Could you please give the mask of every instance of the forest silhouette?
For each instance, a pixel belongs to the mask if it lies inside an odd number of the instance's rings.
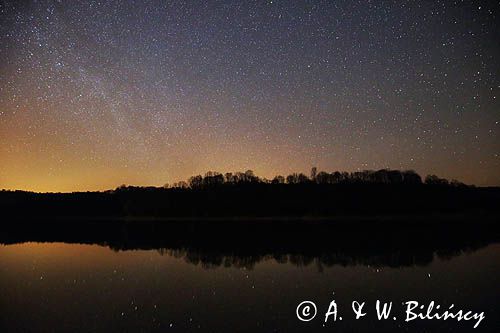
[[[431,174],[424,179],[414,171],[387,170],[329,173],[312,168],[310,176],[300,173],[275,177],[271,180],[260,178],[251,171],[221,174],[216,172],[207,172],[204,176],[198,175],[183,181],[161,187],[140,187],[123,185],[113,190],[98,192],[44,193],[1,190],[0,195],[0,208],[3,215],[12,218],[74,217],[91,218],[165,218],[169,219],[184,218],[188,219],[284,218],[318,219],[346,216],[374,217],[379,216],[415,216],[421,214],[463,214],[499,214],[500,188],[469,186],[455,180],[449,181]]]
[[[497,220],[500,212],[500,188],[470,186],[431,175],[423,178],[413,171],[383,170],[348,173],[344,172],[327,173],[313,168],[309,177],[301,173],[275,177],[271,180],[259,178],[251,171],[223,174],[212,172],[191,177],[186,181],[160,187],[121,186],[113,190],[100,192],[40,193],[20,191],[0,191],[0,209],[4,218],[0,232],[0,243],[8,244],[32,241],[95,244],[109,247],[114,250],[151,249],[183,258],[188,262],[206,267],[231,266],[251,268],[257,263],[268,259],[300,265],[315,264],[319,267],[335,265],[367,264],[375,266],[388,266],[425,265],[431,262],[436,254],[442,258],[451,257],[465,251],[477,249],[498,241],[500,237]]]

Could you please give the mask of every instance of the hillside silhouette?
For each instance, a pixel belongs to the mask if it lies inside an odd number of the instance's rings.
[[[207,172],[205,176],[197,175],[171,186],[157,187],[140,187],[123,185],[113,190],[101,192],[45,193],[4,190],[0,192],[0,209],[2,215],[11,218],[77,217],[88,218],[185,218],[190,219],[209,218],[299,218],[308,219],[347,216],[413,216],[435,214],[456,215],[499,214],[500,188],[494,187],[483,188],[466,185],[455,180],[451,181],[431,175],[424,179],[414,171],[385,170],[354,172],[337,172],[329,173],[312,168],[310,176],[299,173],[283,176],[277,176],[271,180],[260,178],[251,171],[221,174],[216,172]]]

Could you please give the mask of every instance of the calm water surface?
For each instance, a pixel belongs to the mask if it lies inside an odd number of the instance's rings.
[[[218,257],[217,261],[205,260],[203,252],[195,254],[180,250],[137,250],[115,251],[105,246],[58,243],[24,243],[0,246],[0,331],[5,332],[107,332],[111,331],[134,332],[146,331],[170,332],[284,332],[307,331],[330,332],[342,330],[365,331],[381,330],[438,331],[470,331],[475,323],[469,322],[416,320],[408,323],[404,321],[403,301],[414,300],[427,304],[432,300],[446,308],[453,304],[460,309],[485,312],[486,318],[475,331],[494,330],[499,328],[500,244],[491,244],[474,251],[466,251],[447,258],[435,254],[428,264],[391,266],[381,264],[355,263],[349,264],[350,260],[326,266],[320,258],[305,260],[299,256],[267,256],[256,258],[238,258]],[[296,316],[296,306],[304,300],[313,300],[318,308],[318,316],[310,322],[300,322]],[[374,309],[376,299],[394,303],[393,315],[398,319],[377,321]],[[336,300],[342,321],[330,321],[323,327],[324,314],[332,298]],[[355,321],[351,306],[352,300],[367,301],[367,316]]]

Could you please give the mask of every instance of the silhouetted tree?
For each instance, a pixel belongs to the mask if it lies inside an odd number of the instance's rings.
[[[224,182],[224,178],[221,173],[215,172],[210,171],[205,174],[205,176],[202,180],[202,187],[207,188],[222,185]]]
[[[420,176],[413,170],[407,170],[402,173],[403,175],[403,180],[405,184],[422,184],[422,180]]]
[[[172,187],[175,188],[183,189],[187,189],[189,186],[187,182],[185,181],[180,181],[175,183],[174,183]]]
[[[286,177],[286,182],[289,184],[304,184],[310,181],[308,177],[302,173],[296,174],[298,173],[292,173]]]
[[[453,179],[450,181],[450,185],[454,187],[458,187],[463,188],[469,187],[467,185],[455,179]]]
[[[253,171],[251,170],[247,170],[245,173],[245,182],[254,183],[255,183],[259,182],[259,178],[255,176]]]
[[[198,189],[202,187],[203,185],[203,178],[201,175],[197,175],[189,178],[188,182],[189,186],[190,187],[194,189]]]
[[[312,167],[311,172],[311,176],[310,174],[311,181],[316,182],[317,170],[317,168],[316,167]]]
[[[233,174],[229,172],[230,173],[226,173],[224,177],[225,183],[229,183],[230,184],[234,183],[233,176]]]
[[[403,183],[403,176],[400,170],[389,170],[387,171],[389,184],[399,184]]]
[[[271,182],[273,184],[284,184],[285,182],[285,178],[283,176],[279,175],[277,176],[275,176]]]
[[[449,183],[447,179],[441,178],[435,175],[427,175],[425,179],[425,183],[429,185],[448,185]]]
[[[298,183],[301,184],[309,183],[310,181],[310,180],[305,174],[301,173],[299,173],[298,178]]]
[[[322,171],[321,171],[316,175],[315,180],[315,182],[319,184],[332,184],[333,182],[333,176],[326,172]]]

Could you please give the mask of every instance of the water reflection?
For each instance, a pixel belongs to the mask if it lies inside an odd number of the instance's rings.
[[[213,252],[204,252],[200,250],[186,249],[177,249],[161,248],[157,250],[160,255],[166,255],[183,259],[188,263],[201,266],[206,269],[218,267],[231,267],[253,269],[257,263],[264,261],[271,260],[279,264],[291,264],[298,267],[315,266],[320,272],[325,267],[331,267],[335,265],[346,266],[360,265],[376,267],[384,267],[425,266],[431,263],[435,257],[443,260],[447,260],[465,253],[472,253],[483,246],[477,246],[475,247],[467,247],[463,249],[434,251],[431,249],[421,253],[406,253],[399,251],[392,253],[379,254],[367,252],[362,253],[358,251],[351,252],[345,251],[331,252],[327,252],[315,255],[287,254],[277,253],[257,255],[245,254],[228,254]]]
[[[293,221],[212,221],[208,222],[178,221],[160,222],[148,221],[54,221],[42,223],[38,221],[28,221],[6,224],[0,232],[0,243],[9,244],[33,241],[40,242],[57,242],[102,245],[116,251],[139,250],[155,250],[159,253],[183,259],[187,262],[207,268],[223,266],[252,269],[259,261],[272,259],[277,263],[288,263],[298,266],[315,265],[320,271],[323,267],[361,265],[383,267],[426,266],[436,258],[449,259],[500,241],[500,235],[492,221],[418,221],[397,220],[393,221],[372,221],[368,222],[350,221],[341,223]]]
[[[426,232],[427,228],[366,227],[364,232],[350,227],[279,225],[239,226],[219,224],[209,226],[126,222],[110,222],[106,224],[76,223],[69,227],[55,223],[49,226],[32,222],[3,227],[0,235],[0,249],[0,331],[73,332],[296,332],[341,331],[471,331],[471,323],[451,321],[426,321],[404,322],[400,304],[407,300],[430,301],[485,312],[486,318],[477,331],[495,331],[499,324],[498,281],[500,274],[500,244],[495,229],[478,225],[462,224]],[[372,305],[379,299],[394,302],[398,320],[378,321],[372,311],[362,320],[355,320],[349,309],[351,300],[362,300]],[[299,322],[294,311],[300,302],[307,299],[315,301],[323,315],[308,323]],[[333,297],[337,301],[345,320],[323,325],[324,313]]]

